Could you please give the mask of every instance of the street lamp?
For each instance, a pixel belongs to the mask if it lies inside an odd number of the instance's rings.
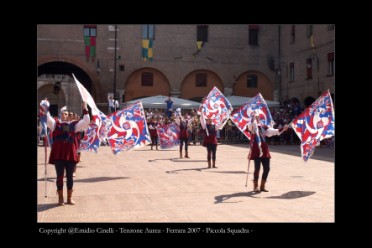
[[[117,59],[117,24],[115,24],[115,39],[114,43],[115,41],[114,50],[114,71],[113,88],[113,92],[114,100],[116,100],[116,75]]]
[[[320,63],[318,55],[314,52],[308,57],[311,58],[314,60],[316,60],[317,68],[317,91],[319,92],[320,85],[319,78],[319,67]]]
[[[281,88],[282,82],[282,71],[281,69],[284,64],[286,71],[286,76],[288,76],[288,67],[287,63],[286,63],[282,61],[279,62],[279,67],[277,71],[278,75],[278,79],[279,87],[278,92],[279,90],[279,101],[281,100],[282,96]],[[288,93],[288,81],[287,83],[287,95]]]

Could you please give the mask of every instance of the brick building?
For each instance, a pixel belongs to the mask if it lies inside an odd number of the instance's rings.
[[[334,93],[334,25],[280,25],[276,24],[210,25],[88,25],[37,25],[38,79],[38,101],[47,96],[56,109],[66,105],[74,111],[79,112],[80,101],[78,92],[71,78],[72,72],[91,93],[100,109],[106,113],[108,95],[115,90],[115,95],[121,103],[141,97],[157,95],[169,95],[198,101],[208,93],[213,86],[217,86],[226,96],[231,95],[252,97],[260,92],[266,100],[280,100],[286,97],[298,99],[302,105],[307,98],[317,98],[319,92],[329,89]]]

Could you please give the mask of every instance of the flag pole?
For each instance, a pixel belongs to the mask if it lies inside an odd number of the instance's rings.
[[[46,130],[46,133],[44,137],[44,144],[45,160],[45,164],[44,162],[45,167],[44,171],[45,183],[45,199],[47,196],[47,182],[46,184],[47,178],[47,144],[48,140],[47,135],[48,135]]]
[[[253,140],[251,136],[251,141],[252,141],[250,145],[250,150],[248,156],[248,165],[247,174],[245,187],[247,187],[248,177],[250,165],[250,160],[251,162],[250,158],[252,151],[254,143],[254,138]]]
[[[245,187],[247,187],[248,177],[250,165],[250,160],[251,162],[250,157],[252,151],[252,147],[251,146],[250,151],[248,157],[248,167],[247,171],[246,182]]]

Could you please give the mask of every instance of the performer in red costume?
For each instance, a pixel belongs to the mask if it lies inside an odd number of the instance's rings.
[[[76,133],[85,130],[89,127],[90,118],[86,103],[84,101],[82,105],[84,115],[82,120],[68,122],[68,116],[69,112],[66,110],[62,111],[61,120],[56,120],[51,117],[49,111],[47,115],[47,125],[53,132],[53,143],[49,159],[49,163],[55,165],[57,177],[56,186],[57,184],[57,191],[59,199],[58,204],[60,206],[64,205],[63,194],[63,185],[64,171],[66,168],[67,188],[67,204],[73,205],[76,203],[72,200],[73,184],[73,174],[74,168],[79,161],[77,151],[78,147],[75,141],[75,137]]]
[[[288,130],[288,125],[286,125],[282,128],[278,129],[274,129],[270,127],[261,124],[259,116],[253,112],[252,122],[248,123],[247,128],[251,133],[251,150],[248,156],[248,160],[254,160],[255,169],[254,170],[253,191],[258,192],[260,191],[267,192],[269,191],[265,189],[265,185],[270,169],[270,160],[271,156],[269,150],[268,145],[264,137],[270,137],[274,135],[280,135],[284,131]],[[261,181],[260,190],[258,189],[258,185],[260,166],[261,162],[263,167],[263,171]],[[259,135],[260,139],[257,139]]]

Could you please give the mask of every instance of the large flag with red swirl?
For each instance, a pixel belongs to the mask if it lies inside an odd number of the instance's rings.
[[[330,95],[329,90],[327,90],[312,104],[304,111],[293,121],[291,125],[297,135],[301,141],[301,156],[305,162],[311,157],[315,149],[315,147],[319,145],[321,140],[334,136],[334,111],[332,99]]]
[[[251,116],[254,111],[260,118],[260,124],[268,126],[273,127],[274,122],[266,102],[260,93],[259,93],[249,101],[236,110],[231,114],[230,118],[233,122],[244,135],[250,140],[251,136],[250,132],[246,130],[247,124],[251,122]]]
[[[160,125],[156,128],[158,135],[161,149],[168,149],[179,145],[179,140],[180,130],[178,125],[174,123],[169,124]]]
[[[213,124],[219,129],[223,128],[229,118],[231,112],[232,112],[233,108],[231,104],[225,96],[221,93],[217,87],[213,87],[213,89],[209,92],[208,96],[204,99],[199,108],[199,112],[201,113],[201,119],[200,117],[201,124],[204,129],[206,124],[205,121],[207,119],[211,119]]]
[[[138,102],[124,109],[115,112],[110,116],[111,122],[111,127],[107,135],[107,138],[112,150],[115,155],[119,152],[132,149],[133,148],[137,148],[147,144],[151,143],[151,140],[145,116],[142,104],[141,102]]]

